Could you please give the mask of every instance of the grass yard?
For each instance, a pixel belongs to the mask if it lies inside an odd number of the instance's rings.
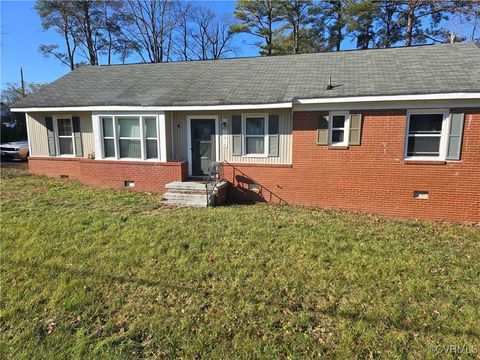
[[[480,227],[392,219],[383,217],[289,206],[237,206],[201,209],[173,209],[160,206],[158,195],[91,188],[71,182],[32,176],[24,170],[2,169],[1,194],[1,359],[45,359],[228,358],[382,358],[386,359],[455,358],[479,358],[480,351]]]

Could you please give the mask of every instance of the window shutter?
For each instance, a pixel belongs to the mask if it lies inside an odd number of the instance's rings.
[[[464,113],[451,113],[451,123],[449,135],[448,140],[448,148],[446,160],[460,160],[462,140],[464,123]]]
[[[328,114],[320,114],[319,117],[318,121],[317,136],[317,145],[328,145],[328,140],[329,118]]]
[[[233,115],[232,118],[232,155],[237,156],[241,156],[242,152],[242,146],[241,125],[241,116],[239,115]]]
[[[280,156],[279,155],[279,115],[269,115],[269,121],[268,125],[269,135],[269,156],[276,157]]]
[[[47,134],[48,146],[49,156],[56,156],[55,136],[54,135],[53,121],[52,117],[45,117],[45,125],[47,130]]]
[[[81,139],[80,124],[80,118],[76,116],[73,116],[72,119],[73,131],[74,139],[75,153],[76,157],[82,157],[83,155],[82,143]]]
[[[350,116],[350,120],[349,141],[349,145],[360,145],[361,143],[362,118],[362,114],[351,114]]]

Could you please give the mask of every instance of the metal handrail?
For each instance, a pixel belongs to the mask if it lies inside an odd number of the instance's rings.
[[[212,194],[219,181],[219,167],[221,163],[219,162],[211,162],[208,169],[208,174],[205,174],[204,179],[206,194],[207,208],[209,205],[209,192],[208,187],[209,183],[213,183],[212,190]]]

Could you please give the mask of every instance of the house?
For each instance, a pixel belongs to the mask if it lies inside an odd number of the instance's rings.
[[[14,105],[14,110],[27,113],[31,173],[75,179],[86,184],[109,187],[132,187],[138,191],[165,192],[165,186],[203,175],[212,161],[221,161],[220,177],[229,183],[228,197],[311,205],[405,217],[480,223],[480,49],[471,43],[398,48],[348,51],[299,55],[165,63],[103,66],[82,66]]]

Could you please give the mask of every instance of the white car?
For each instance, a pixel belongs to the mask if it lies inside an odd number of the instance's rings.
[[[28,141],[18,141],[14,142],[11,142],[0,145],[0,153],[2,160],[5,159],[16,160],[27,161],[29,153]]]

